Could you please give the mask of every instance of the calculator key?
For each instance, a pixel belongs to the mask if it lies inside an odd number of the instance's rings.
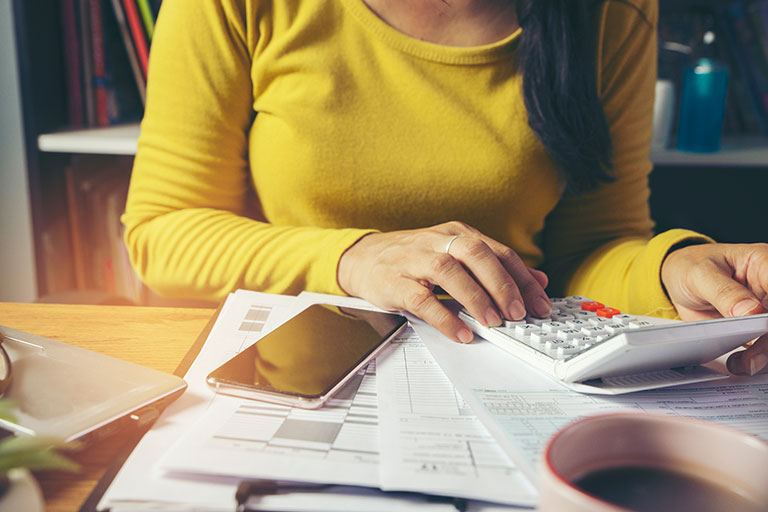
[[[588,319],[588,322],[593,325],[598,326],[604,326],[613,323],[612,319],[597,316]]]
[[[586,326],[581,328],[581,333],[587,336],[593,336],[604,335],[608,334],[608,333],[605,327],[591,326],[587,327]]]
[[[582,310],[578,310],[571,313],[576,318],[587,319],[592,318],[596,316],[596,312]]]
[[[550,321],[541,325],[542,330],[548,332],[554,333],[561,329],[568,328],[567,323],[556,321]]]
[[[614,335],[619,334],[628,330],[628,327],[624,325],[620,324],[614,324],[612,325],[607,325],[606,324],[605,329],[610,335]]]
[[[573,328],[580,329],[587,326],[592,325],[587,321],[589,320],[585,319],[574,318],[573,320],[569,320],[565,322],[568,328]]]
[[[581,336],[582,334],[579,329],[573,328],[567,328],[569,329],[564,329],[557,332],[557,339],[562,340],[569,340],[576,337]]]
[[[637,320],[629,323],[628,326],[630,329],[634,329],[639,328],[652,326],[653,324],[650,322],[642,320]]]
[[[600,309],[604,308],[604,304],[601,303],[596,301],[586,301],[581,303],[581,309],[586,311],[590,311],[594,312]]]
[[[582,296],[570,296],[565,298],[566,302],[569,304],[578,306],[579,308],[581,307],[581,303],[584,302],[590,301],[590,299],[586,297]]]
[[[525,337],[530,335],[531,333],[539,330],[539,327],[533,324],[526,323],[521,325],[517,325],[515,328],[515,333],[519,336]]]
[[[630,322],[635,320],[637,318],[633,316],[628,314],[619,314],[613,316],[612,319],[614,323],[618,323],[626,325]]]
[[[597,341],[596,337],[585,335],[575,337],[569,341],[574,344],[578,346],[583,348],[592,344]]]
[[[552,313],[551,318],[555,321],[563,322],[574,318],[574,316],[568,313],[560,312],[556,313],[558,314],[553,314]]]
[[[580,351],[580,347],[573,344],[566,344],[558,347],[556,352],[559,357],[570,355],[576,353]]]
[[[556,337],[555,333],[543,331],[533,332],[530,336],[530,343],[542,344],[548,341],[554,340]]]
[[[621,314],[621,311],[617,309],[608,307],[604,307],[596,310],[596,315],[600,317],[611,318],[617,315]]]
[[[526,316],[526,323],[531,324],[538,326],[540,326],[545,323],[551,322],[553,320],[549,317],[543,318],[534,317],[532,316],[528,316],[527,318]]]
[[[522,320],[518,321],[510,321],[504,320],[502,326],[509,329],[514,329],[517,325],[521,325],[526,323],[526,322]]]

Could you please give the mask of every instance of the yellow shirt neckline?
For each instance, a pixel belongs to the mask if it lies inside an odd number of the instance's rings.
[[[364,0],[341,0],[348,11],[368,30],[391,47],[419,58],[446,64],[464,65],[483,64],[492,62],[507,58],[513,54],[517,47],[522,28],[518,28],[510,35],[499,41],[484,45],[464,47],[460,46],[447,46],[420,40],[403,33],[394,28],[381,19],[365,5]]]

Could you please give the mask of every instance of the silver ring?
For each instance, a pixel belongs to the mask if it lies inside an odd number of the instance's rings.
[[[449,252],[450,248],[454,241],[462,236],[463,235],[454,235],[447,243],[445,247],[444,251],[446,254],[450,254]]]

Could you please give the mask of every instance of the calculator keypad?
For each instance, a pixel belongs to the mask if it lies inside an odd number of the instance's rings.
[[[655,325],[650,322],[622,312],[586,297],[572,296],[551,299],[552,309],[550,316],[545,318],[528,316],[522,321],[505,321],[502,326],[490,328],[496,333],[516,342],[522,343],[553,359],[560,360],[581,352],[609,337],[626,331]]]

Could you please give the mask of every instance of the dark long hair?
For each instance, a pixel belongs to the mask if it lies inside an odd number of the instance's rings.
[[[589,190],[602,183],[611,181],[612,157],[611,135],[597,91],[595,8],[599,2],[595,0],[518,0],[517,5],[517,18],[523,30],[518,49],[523,77],[523,94],[529,125],[550,154],[566,182],[566,193],[573,194]]]

